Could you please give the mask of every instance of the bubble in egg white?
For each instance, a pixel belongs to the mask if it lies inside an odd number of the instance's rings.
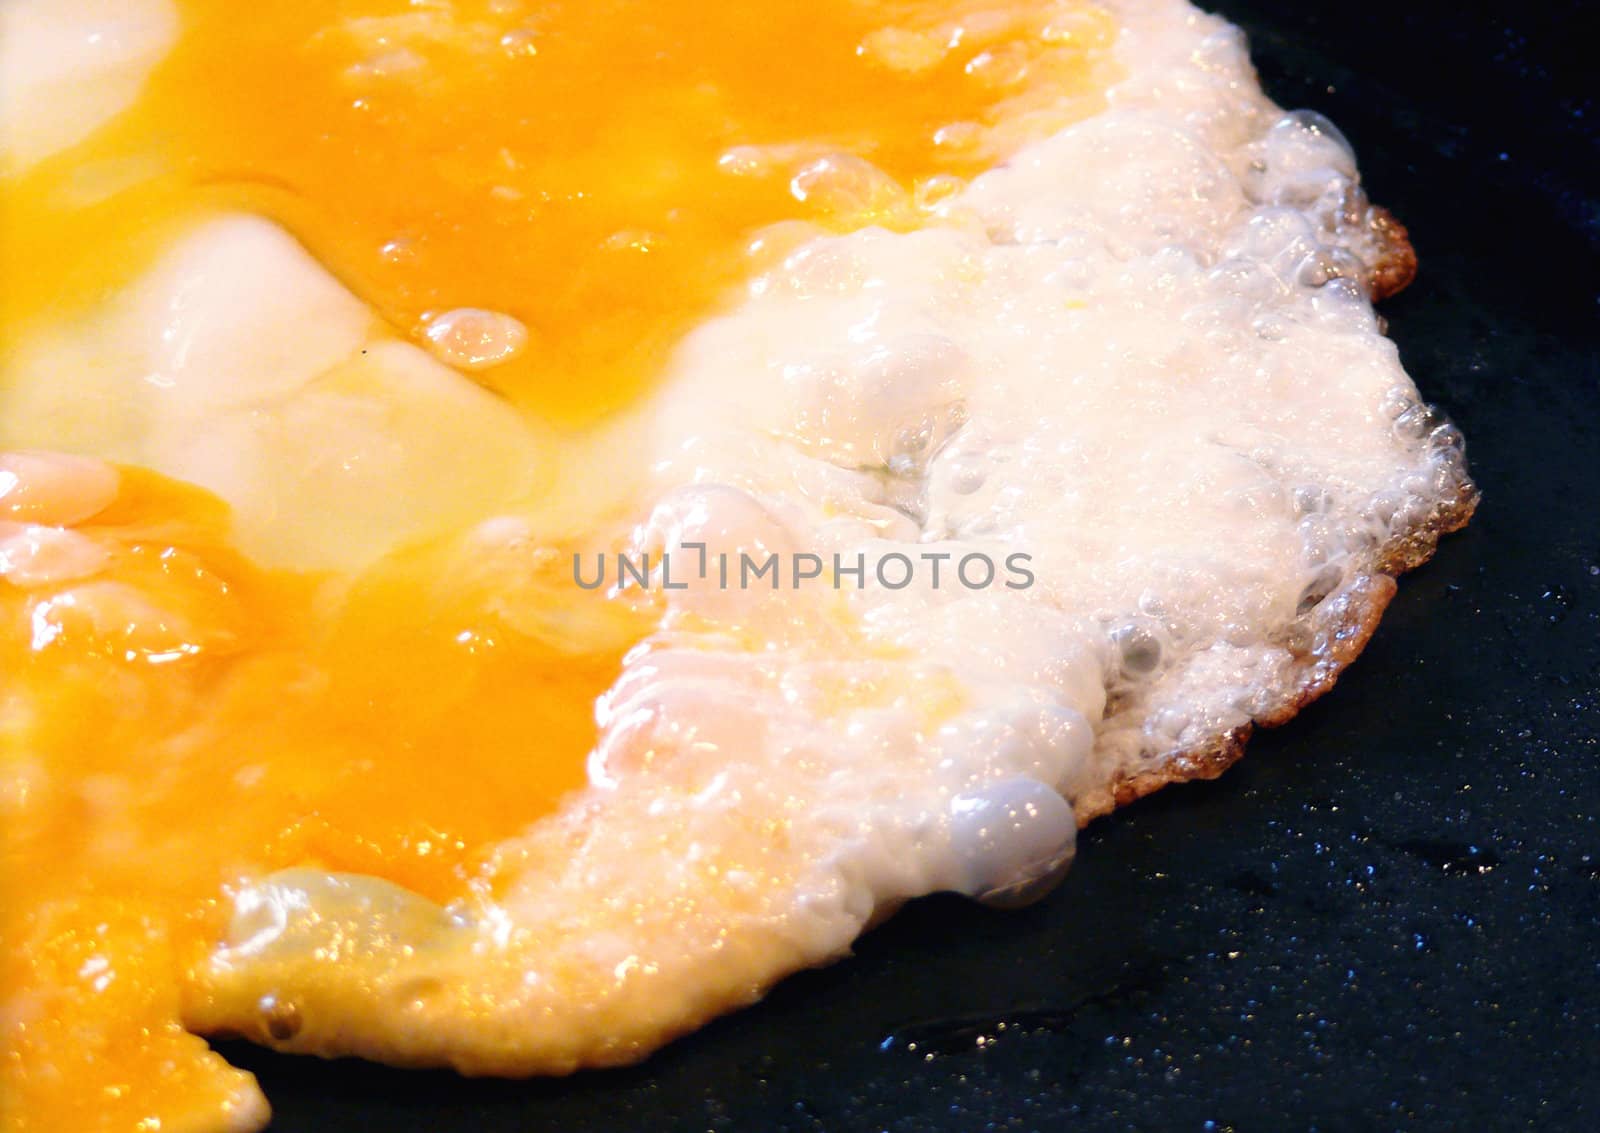
[[[475,308],[457,308],[428,318],[424,336],[438,360],[459,369],[474,371],[485,370],[512,360],[527,347],[528,331],[520,321],[507,314]]]
[[[1073,810],[1055,790],[1036,780],[1020,777],[1001,780],[982,789],[956,796],[950,803],[950,840],[958,874],[958,889],[992,904],[1007,905],[1042,896],[1044,889],[1062,877],[1075,852],[1077,825]]]
[[[1261,173],[1251,184],[1253,195],[1267,203],[1307,208],[1340,191],[1356,176],[1355,161],[1347,140],[1326,117],[1313,111],[1299,110],[1285,115],[1269,128],[1258,146]]]
[[[1121,675],[1125,678],[1135,680],[1147,678],[1160,667],[1164,654],[1166,633],[1158,623],[1148,618],[1136,618],[1127,620],[1112,628],[1108,635],[1115,648]]]
[[[1420,404],[1415,404],[1401,412],[1394,420],[1394,428],[1397,434],[1408,440],[1419,441],[1426,437],[1441,423],[1442,419],[1436,410],[1429,406]]]
[[[1292,209],[1280,208],[1261,211],[1253,216],[1226,248],[1229,254],[1264,264],[1283,282],[1292,283],[1298,279],[1298,266],[1320,249],[1314,228],[1302,212]]]
[[[833,154],[808,163],[795,174],[790,183],[790,192],[795,199],[837,216],[856,217],[888,214],[903,208],[909,203],[905,190],[883,170],[865,159],[851,154]]]

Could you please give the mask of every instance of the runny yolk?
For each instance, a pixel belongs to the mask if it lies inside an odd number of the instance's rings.
[[[150,79],[139,104],[66,159],[50,162],[9,193],[3,256],[29,273],[27,292],[8,297],[11,319],[101,294],[159,241],[163,225],[203,201],[273,216],[400,331],[422,341],[436,316],[467,307],[511,316],[527,330],[521,352],[478,376],[519,403],[562,422],[586,423],[629,403],[655,374],[668,347],[750,268],[743,250],[756,227],[792,217],[839,225],[911,222],[907,202],[948,190],[949,179],[987,166],[1015,140],[1080,116],[1098,100],[1103,78],[1091,63],[1110,38],[1109,21],[1085,5],[957,0],[775,0],[770,3],[488,0],[181,0],[182,38]],[[807,167],[841,153],[861,160],[830,172]]]
[[[560,651],[528,639],[498,617],[481,586],[439,593],[431,580],[449,570],[443,551],[425,546],[395,557],[353,584],[256,570],[227,547],[225,508],[193,488],[128,469],[113,504],[69,533],[100,558],[90,575],[22,586],[0,580],[0,669],[5,675],[0,761],[6,784],[0,1001],[6,1129],[132,1129],[146,1116],[212,1115],[236,1084],[235,1074],[179,1026],[184,970],[200,960],[225,923],[227,883],[249,874],[300,864],[380,875],[442,902],[461,895],[478,856],[583,783],[594,698],[615,678],[620,660],[611,646]],[[337,584],[337,613],[322,612]]]
[[[922,224],[927,204],[1014,147],[1092,109],[1104,85],[1109,21],[1087,6],[978,0],[684,0],[262,0],[181,0],[182,34],[133,107],[78,146],[10,179],[0,217],[0,339],[88,311],[133,278],[180,226],[209,209],[245,210],[275,218],[401,334],[460,362],[437,317],[469,307],[514,319],[526,337],[471,374],[528,412],[567,426],[592,424],[639,398],[675,340],[750,272],[753,233],[787,219],[835,227]],[[262,571],[231,549],[225,508],[197,490],[128,468],[107,505],[80,516],[30,512],[0,472],[0,540],[26,522],[69,528],[93,566],[50,585],[0,572],[0,1130],[221,1129],[239,1122],[251,1085],[181,1027],[187,974],[221,933],[230,882],[296,864],[379,875],[444,902],[460,894],[482,856],[583,784],[594,698],[614,679],[631,626],[596,643],[541,640],[503,617],[499,583],[447,585],[461,540],[402,551],[355,579]],[[572,601],[531,585],[520,602]]]

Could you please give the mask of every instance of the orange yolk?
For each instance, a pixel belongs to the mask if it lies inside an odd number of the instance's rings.
[[[750,272],[752,234],[784,219],[834,226],[921,224],[926,203],[1015,146],[1094,108],[1111,28],[1097,12],[952,0],[816,0],[774,3],[490,0],[181,0],[182,34],[133,107],[79,145],[7,181],[0,225],[0,342],[91,308],[133,278],[184,222],[209,209],[243,209],[278,220],[399,333],[428,346],[430,319],[458,307],[508,314],[528,331],[520,353],[472,375],[529,412],[568,427],[596,422],[641,396],[673,342]],[[245,1080],[181,1027],[187,974],[219,935],[233,881],[295,864],[377,874],[444,902],[460,894],[488,851],[583,785],[594,699],[617,675],[619,650],[556,647],[501,619],[491,590],[444,584],[451,554],[439,544],[397,553],[356,580],[260,570],[231,549],[226,510],[203,492],[127,469],[110,505],[72,526],[101,559],[91,576],[39,587],[0,577],[0,934],[0,1130],[224,1128]],[[0,522],[66,522],[30,514],[0,489]]]
[[[10,782],[3,871],[8,898],[0,918],[7,953],[0,979],[8,1042],[7,1095],[28,1129],[133,1128],[143,1116],[214,1108],[232,1073],[180,1028],[182,975],[221,930],[226,883],[249,873],[301,864],[381,875],[442,902],[460,894],[478,856],[583,783],[594,699],[617,675],[616,652],[558,653],[508,628],[472,588],[440,595],[430,582],[442,565],[431,547],[396,556],[355,585],[334,614],[324,614],[326,581],[256,570],[227,548],[225,510],[193,488],[127,470],[112,507],[72,530],[103,548],[105,562],[92,577],[26,588],[0,583],[0,660],[8,706],[19,715],[0,731],[0,764]],[[175,1062],[185,1070],[176,1081],[161,1068]]]
[[[139,104],[66,159],[51,161],[10,191],[0,254],[30,277],[26,292],[6,297],[12,320],[100,295],[161,242],[163,225],[203,201],[274,217],[400,331],[421,340],[431,317],[462,307],[506,313],[527,327],[527,347],[480,378],[517,402],[562,422],[587,423],[637,397],[678,335],[750,269],[743,250],[755,227],[792,217],[840,225],[911,220],[878,183],[808,188],[794,179],[812,159],[843,152],[864,158],[905,191],[946,192],[950,178],[989,165],[1005,143],[993,126],[1032,121],[1034,134],[1081,115],[1103,86],[1089,59],[1111,33],[1098,13],[958,0],[777,0],[769,4],[596,0],[579,4],[378,0],[182,0],[183,37],[151,78]]]

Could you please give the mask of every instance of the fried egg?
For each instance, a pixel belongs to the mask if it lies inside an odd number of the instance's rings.
[[[282,1050],[517,1076],[629,1063],[803,967],[830,962],[903,901],[940,890],[1013,905],[1047,892],[1071,862],[1079,825],[1167,782],[1220,773],[1256,725],[1280,723],[1329,686],[1369,637],[1396,584],[1476,503],[1457,431],[1421,402],[1371,306],[1414,269],[1403,228],[1365,199],[1349,145],[1323,117],[1278,109],[1260,91],[1238,30],[1177,0],[853,0],[755,5],[510,0],[118,0],[0,0],[4,207],[0,229],[0,809],[3,813],[0,1129],[255,1130],[269,1117],[261,1091],[200,1036],[239,1033]]]

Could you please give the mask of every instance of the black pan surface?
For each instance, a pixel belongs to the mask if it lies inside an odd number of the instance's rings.
[[[1583,4],[1534,1],[1478,11],[1456,3],[1214,0],[1250,33],[1267,89],[1281,104],[1322,109],[1353,139],[1371,192],[1409,224],[1423,267],[1416,285],[1385,307],[1408,368],[1426,394],[1461,424],[1485,502],[1470,529],[1447,540],[1432,563],[1405,580],[1373,644],[1334,691],[1281,731],[1258,736],[1244,762],[1216,783],[1172,789],[1092,827],[1068,881],[1040,906],[992,913],[950,897],[920,901],[860,943],[854,960],[788,980],[760,1006],[710,1026],[633,1069],[513,1084],[276,1056],[239,1043],[223,1044],[227,1057],[257,1072],[276,1109],[275,1131],[896,1130],[1600,1129],[1600,341],[1600,196],[1592,179],[1600,158]]]

